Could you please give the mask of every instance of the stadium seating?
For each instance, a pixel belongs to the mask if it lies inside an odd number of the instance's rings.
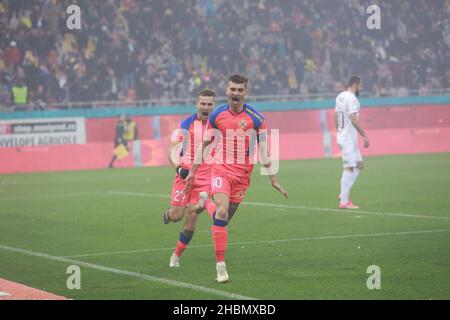
[[[48,0],[18,1],[0,3],[0,106],[11,106],[11,91],[14,84],[23,79],[28,87],[28,101],[32,109],[50,108],[52,103],[84,101],[127,101],[152,99],[191,98],[198,88],[208,86],[222,90],[228,74],[240,71],[251,79],[252,95],[300,94],[337,91],[351,72],[361,74],[365,81],[365,89],[373,96],[401,95],[406,89],[415,89],[425,94],[434,88],[450,88],[450,21],[447,17],[450,11],[450,2],[419,0],[414,5],[407,1],[382,2],[381,7],[381,30],[370,30],[365,27],[369,1],[349,1],[239,0],[144,1],[132,0],[88,1]],[[79,4],[82,16],[82,30],[68,30],[64,21],[65,9],[70,4]]]

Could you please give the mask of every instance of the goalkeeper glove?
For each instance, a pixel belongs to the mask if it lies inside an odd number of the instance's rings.
[[[176,171],[182,179],[184,179],[188,176],[189,172],[189,170],[185,168],[183,168],[179,166],[176,169]]]

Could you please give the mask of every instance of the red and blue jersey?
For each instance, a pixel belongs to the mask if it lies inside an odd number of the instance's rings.
[[[208,128],[216,129],[220,131],[220,141],[216,142],[216,160],[214,166],[214,170],[224,171],[231,174],[248,176],[251,174],[255,161],[253,161],[253,153],[256,142],[266,138],[266,123],[264,118],[255,108],[245,103],[243,109],[240,113],[234,113],[227,104],[214,110],[210,115]],[[218,151],[218,147],[222,152],[221,156]]]
[[[182,134],[178,136],[178,141],[183,141],[183,146],[180,153],[181,160],[179,165],[185,168],[190,169],[194,162],[195,154],[196,150],[202,145],[203,139],[204,134],[207,129],[207,123],[203,123],[198,117],[196,113],[195,113],[180,122],[180,127],[178,128],[183,130]],[[197,176],[201,177],[204,176],[209,178],[210,174],[211,166],[204,162],[199,167],[197,171]]]

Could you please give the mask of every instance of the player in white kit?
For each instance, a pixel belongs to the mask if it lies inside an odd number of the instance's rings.
[[[348,85],[347,90],[340,93],[336,98],[335,115],[335,123],[337,131],[337,144],[342,151],[343,163],[343,172],[341,180],[341,186],[339,198],[339,208],[344,209],[359,209],[357,205],[353,204],[349,197],[350,191],[358,176],[363,167],[363,159],[358,148],[358,133],[364,138],[364,148],[369,148],[369,142],[365,130],[360,126],[359,118],[360,104],[357,98],[361,89],[363,84],[361,78],[357,76],[351,76]]]

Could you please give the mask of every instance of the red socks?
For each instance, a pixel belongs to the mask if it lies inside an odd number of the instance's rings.
[[[227,230],[226,226],[220,226],[216,225],[216,221],[223,222],[219,220],[215,220],[214,223],[215,223],[212,227],[212,236],[214,244],[215,254],[216,258],[216,262],[222,262],[224,261],[225,253],[227,245]]]
[[[183,251],[187,248],[187,244],[185,244],[179,240],[178,241],[175,249],[175,253],[179,258],[182,255]]]

